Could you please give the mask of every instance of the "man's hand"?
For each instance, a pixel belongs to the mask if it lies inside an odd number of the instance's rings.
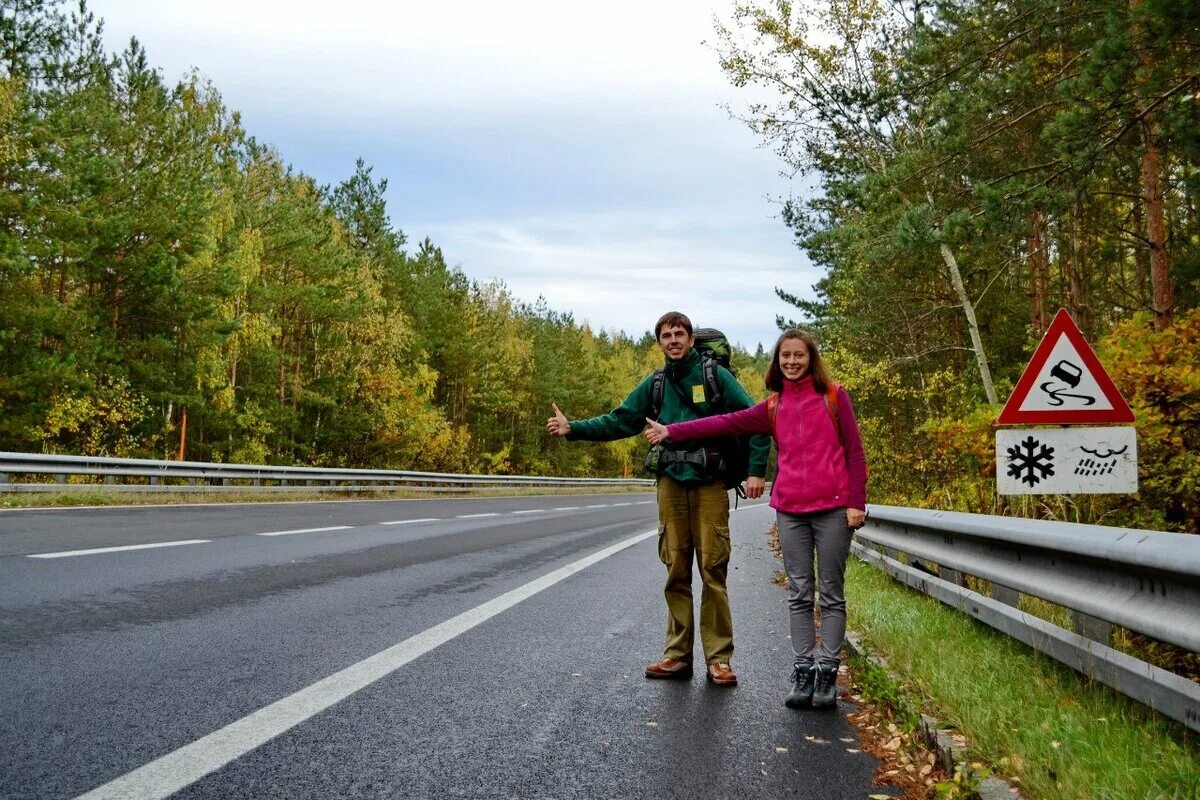
[[[570,422],[559,409],[556,404],[552,403],[552,407],[554,415],[549,418],[547,422],[547,429],[552,436],[565,436],[570,433],[571,429]]]
[[[764,494],[765,488],[765,478],[757,476],[751,476],[746,479],[745,486],[745,491],[747,499],[758,499]]]
[[[866,516],[865,510],[861,509],[846,508],[846,512],[848,525],[852,531],[860,528],[865,524]]]
[[[647,417],[646,420],[648,426],[644,434],[648,441],[653,445],[657,445],[668,439],[668,431],[667,427],[654,420]]]

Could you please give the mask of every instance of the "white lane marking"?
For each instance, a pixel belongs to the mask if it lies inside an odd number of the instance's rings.
[[[490,517],[498,516],[500,514],[497,512],[490,512],[488,513],[480,513],[463,515],[459,515],[455,518],[462,519],[468,519]]]
[[[331,526],[327,527],[288,530],[259,533],[255,535],[262,536],[278,536],[318,532],[322,532],[351,529],[353,526]]]
[[[569,507],[557,507],[549,510],[578,510],[582,507],[578,506],[571,506]]]
[[[614,508],[615,507],[629,506],[634,504],[630,502],[629,502],[620,502],[611,504]]]
[[[390,521],[381,522],[380,525],[398,525],[419,523],[435,521],[439,521],[441,518],[422,518],[418,519],[414,519]]]
[[[640,505],[653,504],[657,501],[641,501],[634,503],[636,505]]]
[[[583,507],[589,509],[597,508],[601,508],[608,507],[608,504],[596,504],[594,505],[588,505]]]
[[[109,547],[35,554],[31,554],[26,557],[47,559],[117,552],[179,546],[211,542],[211,540],[180,540],[180,541]]]
[[[544,513],[545,509],[530,509],[528,510],[521,510],[510,512],[512,514],[523,514]]]
[[[398,669],[404,665],[574,574],[658,533],[656,529],[626,539],[567,565],[497,597],[365,659],[299,691],[80,796],[75,800],[160,800],[186,787]]]
[[[764,507],[770,508],[769,502],[759,502],[757,503],[740,505],[733,510],[738,511],[755,508]]]

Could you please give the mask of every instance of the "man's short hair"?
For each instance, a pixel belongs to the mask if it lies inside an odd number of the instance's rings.
[[[693,327],[689,317],[679,312],[673,311],[665,314],[657,321],[655,328],[655,339],[659,337],[663,328],[676,327],[683,327],[689,336],[693,336]]]

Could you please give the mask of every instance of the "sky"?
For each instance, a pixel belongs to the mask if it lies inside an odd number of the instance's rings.
[[[195,69],[211,80],[250,134],[277,147],[284,159],[322,183],[335,184],[351,175],[360,156],[387,182],[390,219],[408,238],[410,252],[426,236],[472,280],[500,279],[520,301],[544,297],[550,307],[598,328],[641,336],[665,310],[683,310],[697,327],[716,327],[750,351],[774,344],[776,315],[794,316],[795,310],[775,297],[775,286],[807,298],[818,276],[779,217],[780,201],[803,188],[783,176],[778,158],[724,108],[743,109],[750,98],[725,80],[712,47],[714,14],[728,19],[733,0],[618,0],[597,4],[509,0],[505,3],[230,0],[94,0],[89,5],[104,22],[108,49],[121,50],[136,35],[169,82]]]

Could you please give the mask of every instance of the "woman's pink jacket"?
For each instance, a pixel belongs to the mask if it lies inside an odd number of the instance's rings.
[[[823,395],[815,391],[810,375],[798,381],[785,381],[778,402],[773,431],[766,401],[744,410],[668,425],[669,438],[675,441],[731,435],[773,434],[778,452],[777,472],[772,489],[770,505],[780,511],[797,514],[811,513],[846,507],[865,510],[867,469],[860,435],[850,400],[844,389],[838,386],[837,415],[840,437]]]

